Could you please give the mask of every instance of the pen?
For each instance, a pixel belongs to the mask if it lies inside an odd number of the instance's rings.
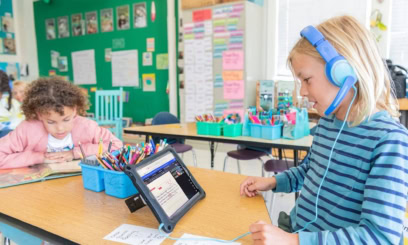
[[[85,159],[86,157],[85,153],[80,142],[78,142],[78,146],[79,145],[82,157],[82,159]]]

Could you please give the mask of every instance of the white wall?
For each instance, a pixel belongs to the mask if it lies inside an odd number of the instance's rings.
[[[37,78],[39,73],[38,68],[38,60],[36,40],[34,23],[33,4],[33,0],[13,0],[13,12],[16,43],[16,55],[0,55],[0,62],[8,62],[19,63],[21,68],[21,64],[28,64],[29,68],[29,77],[21,77],[21,80],[31,81]]]

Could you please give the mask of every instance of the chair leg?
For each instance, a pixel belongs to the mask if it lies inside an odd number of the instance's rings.
[[[193,161],[194,167],[197,167],[197,161],[195,152],[192,148],[191,150],[193,155]]]
[[[241,172],[239,160],[237,160],[237,162],[238,174],[241,174]]]
[[[261,163],[262,173],[261,172],[263,178],[264,176],[265,178],[264,165],[265,163],[264,162],[261,158],[257,158],[259,159]]]
[[[227,155],[224,160],[223,171],[224,172],[225,172],[226,164],[227,163],[228,155]]]
[[[271,191],[272,195],[271,198],[270,209],[269,207],[270,213],[271,218],[273,215],[274,207],[275,205],[276,193],[275,193]]]

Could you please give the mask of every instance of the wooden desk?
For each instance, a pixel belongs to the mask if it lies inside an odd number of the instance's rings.
[[[155,136],[163,138],[179,138],[197,140],[206,141],[210,141],[211,163],[211,169],[214,165],[214,142],[237,144],[244,144],[249,146],[260,147],[275,148],[280,149],[280,157],[281,155],[281,149],[289,149],[294,151],[294,163],[296,167],[298,164],[298,151],[303,150],[308,151],[312,143],[313,137],[311,136],[307,136],[297,140],[280,139],[274,140],[269,140],[244,136],[234,137],[213,136],[205,135],[197,135],[196,124],[194,123],[188,123],[186,124],[173,124],[150,126],[129,127],[124,129],[124,132],[128,134],[139,134],[149,136]]]
[[[98,193],[83,189],[81,176],[72,177],[53,180],[0,189],[0,195],[3,199],[0,203],[0,212],[37,227],[80,244],[110,244],[115,243],[102,238],[122,224],[130,224],[153,228],[157,228],[159,224],[148,207],[144,207],[134,213],[130,213],[123,199],[114,198],[103,193]],[[259,219],[271,223],[262,195],[254,198],[240,197],[239,192],[239,186],[245,176],[203,169],[188,167],[206,192],[207,196],[193,207],[179,222],[171,236],[178,237],[185,233],[230,240],[248,231],[248,226]],[[249,235],[239,240],[243,244],[251,244],[251,236]],[[163,244],[174,244],[173,240],[165,240]]]

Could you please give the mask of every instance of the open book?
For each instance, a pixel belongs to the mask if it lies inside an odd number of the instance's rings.
[[[32,166],[20,168],[12,169],[6,169],[0,170],[0,188],[8,187],[18,185],[52,179],[71,176],[77,175],[81,174],[81,169],[79,165],[80,160],[75,160],[77,161],[72,161],[63,163],[43,164],[37,164]]]

